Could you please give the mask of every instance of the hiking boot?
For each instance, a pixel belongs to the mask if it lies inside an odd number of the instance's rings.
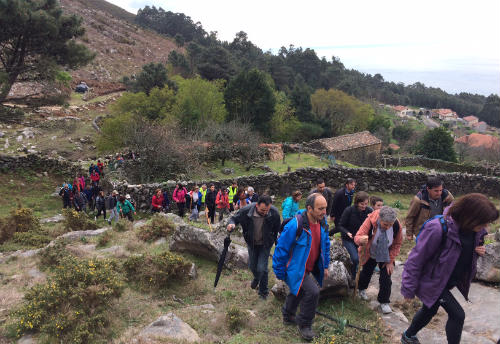
[[[369,298],[367,294],[366,295],[366,291],[364,288],[363,290],[359,290],[359,296],[362,300],[367,301],[369,300]]]
[[[311,327],[312,326],[303,326],[297,325],[299,333],[304,340],[308,341],[312,341],[316,335],[313,331]]]
[[[387,314],[392,313],[392,310],[388,303],[382,303],[381,305],[380,303],[381,310],[383,314]]]
[[[259,280],[255,279],[253,279],[250,286],[252,290],[253,288],[254,290],[257,289],[257,288],[259,284]]]
[[[111,225],[111,221],[109,220],[107,221],[109,225]]]
[[[265,294],[259,294],[259,298],[263,301],[267,301],[267,296],[269,295]]]
[[[293,325],[297,324],[296,321],[295,316],[291,315],[287,315],[286,317],[284,314],[283,319],[283,324],[286,325]]]
[[[97,217],[95,215],[94,220],[97,221]]]
[[[401,343],[404,344],[421,344],[416,336],[408,337],[407,338],[406,333],[405,331],[402,335],[401,339]]]

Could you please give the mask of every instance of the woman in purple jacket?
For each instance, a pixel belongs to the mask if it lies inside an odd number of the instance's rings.
[[[448,320],[446,326],[446,332],[448,343],[459,343],[465,318],[465,314],[463,309],[450,291],[454,286],[458,289],[467,301],[471,282],[476,272],[476,266],[478,255],[482,256],[485,252],[484,237],[487,233],[485,228],[499,217],[499,212],[491,201],[485,196],[477,193],[472,193],[464,196],[445,210],[445,214],[443,218],[436,217],[425,223],[417,239],[417,243],[410,254],[403,271],[401,293],[408,300],[416,296],[422,301],[423,306],[415,315],[410,326],[402,335],[401,343],[406,344],[420,343],[415,335],[426,326],[437,312],[439,307],[443,307],[448,314]]]

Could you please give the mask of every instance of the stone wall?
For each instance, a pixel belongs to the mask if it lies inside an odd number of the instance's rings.
[[[474,174],[490,175],[500,177],[500,165],[495,165],[488,167],[477,165],[461,164],[435,159],[426,158],[422,156],[404,157],[396,157],[388,155],[383,155],[380,160],[380,166],[385,168],[390,167],[419,166],[431,169],[450,172],[458,172]]]
[[[15,156],[0,154],[0,172],[12,171],[18,169],[32,170],[41,172],[43,171],[60,174],[66,177],[71,178],[80,173],[87,173],[78,163],[73,163],[66,160],[40,156],[35,154],[32,154]]]
[[[271,195],[289,195],[293,190],[299,189],[306,193],[314,186],[317,178],[323,178],[332,189],[341,187],[348,177],[355,178],[358,183],[357,190],[376,191],[390,193],[415,194],[421,186],[425,184],[428,177],[427,173],[367,168],[349,168],[336,166],[329,168],[306,168],[280,175],[275,173],[268,173],[256,176],[244,176],[236,178],[239,185],[249,185],[254,187],[258,194],[267,193]],[[495,197],[500,197],[500,178],[458,173],[437,173],[436,175],[443,179],[446,188],[456,195],[474,192],[479,192]],[[117,184],[113,186],[121,193],[129,193],[138,203],[140,209],[147,209],[155,188],[166,188],[171,194],[175,187],[176,181],[168,181],[163,183],[137,185]],[[217,188],[229,186],[233,178],[217,181],[203,181],[207,183],[214,182]],[[188,186],[194,185],[193,181],[182,182]],[[201,185],[202,181],[196,184]]]

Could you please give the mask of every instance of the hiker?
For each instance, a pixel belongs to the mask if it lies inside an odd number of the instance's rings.
[[[399,254],[403,236],[401,226],[397,218],[397,213],[396,209],[386,206],[369,214],[359,229],[354,238],[354,242],[359,246],[358,253],[361,258],[360,263],[362,267],[359,280],[359,297],[367,302],[368,298],[366,291],[375,268],[378,264],[380,270],[378,299],[382,312],[385,314],[391,313],[392,309],[389,305],[390,301],[391,287],[392,283],[391,276],[394,270],[394,265],[395,259]]]
[[[183,187],[181,183],[177,183],[177,185],[173,193],[173,199],[176,203],[178,208],[179,214],[180,217],[183,218],[185,213],[186,198],[187,192],[186,188]]]
[[[81,173],[80,173],[78,178],[80,183],[80,185],[83,191],[86,187],[86,183],[84,175]]]
[[[375,210],[380,209],[384,204],[384,202],[382,198],[377,196],[371,196],[370,199],[370,204],[372,209]]]
[[[410,253],[403,270],[401,292],[406,300],[412,300],[416,296],[421,300],[423,305],[415,315],[408,329],[402,334],[401,343],[406,344],[414,344],[419,342],[416,336],[419,331],[427,325],[437,312],[440,305],[448,314],[448,320],[446,324],[446,334],[448,343],[455,344],[460,342],[465,316],[464,310],[451,292],[455,286],[467,301],[471,283],[476,274],[478,257],[485,254],[484,238],[487,233],[486,229],[491,222],[498,220],[499,212],[495,206],[486,196],[476,193],[464,195],[445,210],[444,216],[437,216],[426,222],[418,235],[416,245]]]
[[[249,267],[254,277],[251,283],[251,288],[255,289],[259,288],[258,292],[261,299],[266,300],[269,292],[268,287],[268,265],[270,250],[276,241],[281,222],[279,211],[273,206],[271,197],[267,195],[261,195],[256,203],[250,204],[242,208],[230,218],[227,228],[229,233],[239,224],[241,225],[249,256]]]
[[[156,189],[155,193],[152,198],[151,205],[151,210],[154,214],[155,212],[157,213],[161,212],[163,205],[163,200],[164,202],[162,191],[161,193],[161,189]]]
[[[236,201],[235,196],[238,190],[237,182],[235,181],[233,181],[231,186],[229,187],[228,187],[227,191],[229,202],[229,210],[230,212],[234,211],[234,202]]]
[[[93,172],[94,170],[95,172],[95,167],[94,163],[91,163],[88,172],[89,170],[89,176],[91,176]]]
[[[290,290],[282,309],[283,319],[284,324],[296,324],[300,334],[303,339],[310,341],[316,336],[311,327],[314,319],[319,298],[320,288],[324,280],[328,275],[328,268],[330,260],[330,243],[326,219],[327,209],[327,201],[321,194],[315,193],[308,196],[306,200],[306,210],[299,213],[286,224],[275,249],[273,257],[273,269],[277,278],[286,282]],[[297,309],[300,304],[300,313],[296,316]]]
[[[97,211],[97,214],[94,219],[97,221],[97,219],[101,214],[102,212],[103,216],[103,219],[106,220],[106,210],[104,192],[100,190],[99,194],[96,199],[95,203]]]
[[[80,193],[77,189],[75,193],[74,192],[73,203],[75,210],[79,212],[83,210],[85,205],[85,199],[81,193]]]
[[[74,180],[73,181],[73,189],[76,190],[81,191],[79,192],[83,191],[83,186],[82,188],[81,182],[78,176],[75,176]]]
[[[356,181],[352,178],[348,178],[345,183],[343,188],[338,189],[335,193],[333,197],[333,202],[331,211],[330,215],[335,225],[335,229],[331,232],[338,232],[337,227],[340,221],[340,219],[344,211],[347,207],[351,206],[356,185]]]
[[[170,200],[168,195],[168,191],[165,187],[165,189],[163,189],[163,195],[162,193],[163,198],[162,205],[163,210],[166,214],[169,211],[170,207]]]
[[[199,191],[200,191],[201,195],[201,205],[199,210],[201,210],[201,208],[205,208],[206,197],[207,191],[208,189],[206,184],[202,184],[202,185]]]
[[[215,186],[214,184],[210,184],[209,188],[206,195],[205,200],[206,207],[205,209],[206,213],[208,211],[207,215],[206,215],[211,225],[212,224],[213,224],[215,220],[215,216],[216,202],[217,194],[215,190]]]
[[[219,215],[219,219],[218,217],[219,222],[222,221],[223,217],[224,214],[229,212],[230,210],[230,204],[228,195],[226,189],[222,188],[221,188],[217,194],[216,199],[217,211],[218,209]]]
[[[98,172],[100,176],[104,176],[104,164],[100,161],[102,160],[98,160],[97,163],[97,172]]]
[[[133,206],[130,201],[126,199],[126,197],[122,195],[119,199],[117,206],[117,208],[119,212],[121,217],[125,217],[131,222],[135,221],[134,220],[132,213],[136,214],[135,208]]]
[[[321,178],[316,181],[316,188],[312,190],[309,194],[318,193],[322,195],[326,199],[327,203],[327,216],[330,215],[333,204],[333,194],[330,188],[326,187],[325,181]]]
[[[248,198],[249,198],[251,203],[256,203],[258,201],[258,197],[259,197],[257,193],[255,193],[254,187],[248,186],[247,192]]]
[[[90,177],[93,185],[96,186],[100,185],[99,184],[100,177],[98,172],[95,170],[93,171],[92,172],[92,173]]]
[[[117,205],[119,199],[119,195],[117,190],[113,190],[112,195],[108,196],[106,200],[108,204],[107,207],[110,211],[110,216],[107,221],[111,225],[112,218],[113,219],[115,219],[115,223],[119,221],[119,214]]]
[[[126,194],[125,198],[131,203],[134,208],[136,208],[136,201],[129,195],[131,194]]]
[[[95,202],[93,191],[90,186],[91,185],[87,185],[83,191],[83,195],[84,194],[88,204],[89,209],[93,211],[95,208]]]
[[[235,199],[235,207],[234,205],[235,210],[241,209],[242,208],[247,205],[251,203],[250,199],[247,196],[244,189],[238,189]]]
[[[299,209],[299,203],[302,197],[302,192],[299,190],[297,190],[292,193],[292,195],[288,197],[283,201],[282,206],[282,214],[283,220],[285,220],[294,217]]]
[[[360,191],[354,196],[354,205],[351,206],[345,209],[340,219],[338,229],[341,234],[343,246],[345,247],[348,252],[352,262],[351,271],[351,276],[353,281],[355,280],[357,268],[359,263],[358,246],[355,244],[354,239],[359,229],[369,214],[373,211],[372,208],[368,207],[369,196],[366,192]]]
[[[191,215],[189,216],[189,220],[193,221],[197,221],[199,216],[199,208],[201,205],[201,199],[202,195],[200,191],[198,186],[194,186],[190,192],[189,194],[190,198],[190,203],[189,207],[191,211]]]
[[[442,215],[444,209],[451,204],[454,198],[448,190],[443,188],[443,184],[442,180],[436,177],[430,177],[427,181],[426,185],[416,194],[410,203],[409,209],[405,219],[406,233],[407,240],[413,240],[413,235],[417,236],[424,222],[436,215]]]
[[[69,188],[68,184],[64,183],[63,188],[61,188],[59,194],[61,197],[63,201],[63,208],[71,208],[71,195],[72,193],[70,189]]]

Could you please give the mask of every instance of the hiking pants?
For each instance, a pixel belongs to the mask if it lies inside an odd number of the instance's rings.
[[[223,220],[224,213],[225,215],[228,211],[227,208],[222,208],[220,209],[219,210],[219,219],[218,217],[219,222]]]
[[[259,281],[259,295],[263,296],[267,296],[269,292],[268,287],[268,264],[269,260],[270,248],[267,248],[262,245],[248,245],[249,263],[249,268],[253,274],[255,280]]]
[[[103,217],[105,221],[106,219],[106,210],[105,208],[102,208],[98,209],[96,217],[97,219],[101,214],[102,213],[103,213]]]
[[[297,296],[296,296],[290,292],[286,298],[285,303],[282,309],[282,313],[285,318],[289,318],[296,315],[297,309],[300,303],[300,312],[296,318],[296,323],[302,327],[309,327],[311,326],[315,316],[315,312],[318,304],[320,289],[314,278],[309,272],[305,274],[301,287]]]
[[[208,216],[210,220],[210,224],[214,224],[215,216],[215,207],[213,207],[207,206],[205,211],[208,211]]]
[[[380,269],[379,284],[378,302],[382,304],[390,302],[391,289],[392,283],[391,276],[387,273],[387,269],[382,266],[386,263],[378,263],[379,269]],[[369,284],[375,268],[377,266],[377,262],[373,258],[369,258],[365,265],[364,264],[360,273],[359,284],[359,290],[365,290]]]
[[[189,216],[189,220],[193,221],[197,221],[199,216],[199,213],[197,207],[195,207],[197,206],[193,207],[191,215]]]
[[[64,210],[66,208],[71,208],[71,200],[68,198],[69,199],[63,198],[63,206]]]
[[[349,254],[351,259],[352,264],[351,269],[351,275],[353,280],[355,280],[357,269],[359,262],[358,249],[356,245],[352,240],[348,240],[342,239],[343,246],[345,247]]]
[[[442,306],[448,314],[448,319],[445,327],[448,344],[456,344],[460,343],[463,326],[464,325],[465,313],[463,309],[459,303],[448,289],[445,289],[440,296],[435,304],[431,308],[427,308],[424,304],[422,307],[415,315],[410,326],[405,332],[408,337],[416,335],[421,329],[427,325],[437,312],[439,307]]]
[[[135,221],[134,220],[132,213],[132,211],[131,211],[127,213],[125,213],[124,212],[123,217],[128,219],[131,222]]]
[[[180,217],[183,218],[185,213],[185,202],[178,202],[176,203],[178,208],[179,214]]]
[[[119,220],[119,214],[117,209],[115,208],[117,207],[113,207],[110,211],[110,216],[108,220],[108,222],[111,222],[114,218],[117,223]]]

